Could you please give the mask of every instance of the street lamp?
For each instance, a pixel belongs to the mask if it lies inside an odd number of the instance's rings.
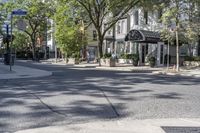
[[[83,37],[85,33],[84,23],[82,19],[81,22],[80,30],[81,34],[81,38],[82,52],[82,58],[85,57],[85,50],[83,44]]]
[[[46,29],[45,34],[46,38],[45,42],[46,40],[45,45],[45,57],[44,57],[46,61],[47,57],[47,52],[48,38],[48,18],[47,17],[45,18],[46,22],[46,27],[45,31]]]

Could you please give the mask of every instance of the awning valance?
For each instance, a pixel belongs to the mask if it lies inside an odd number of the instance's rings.
[[[160,38],[160,34],[157,32],[142,30],[132,30],[126,35],[125,40],[126,41],[140,42],[151,43],[156,43],[160,41],[161,41]]]

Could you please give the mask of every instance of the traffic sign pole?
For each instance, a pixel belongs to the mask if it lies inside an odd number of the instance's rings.
[[[27,13],[27,11],[20,9],[16,10],[15,10],[11,12],[11,37],[10,50],[10,71],[12,71],[12,67],[11,61],[14,61],[11,59],[13,59],[12,56],[12,44],[13,38],[12,34],[13,26],[12,27],[13,20],[13,16],[25,16]],[[12,62],[12,64],[13,63],[15,62]]]
[[[13,39],[12,32],[12,22],[13,16],[11,12],[11,37],[10,50],[10,62],[9,60],[10,67],[10,71],[12,71],[12,67],[11,61],[14,61],[12,59],[12,43]],[[15,62],[12,62],[12,64],[13,63]]]

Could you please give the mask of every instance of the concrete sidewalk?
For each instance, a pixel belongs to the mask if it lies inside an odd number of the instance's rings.
[[[200,131],[200,119],[183,119],[180,118],[176,119],[156,119],[136,120],[129,120],[127,119],[123,120],[103,121],[98,121],[81,124],[67,125],[59,126],[55,126],[39,128],[25,130],[16,132],[17,133],[199,133]]]
[[[12,66],[12,71],[10,71],[10,67],[1,63],[0,64],[0,79],[13,79],[24,78],[28,78],[43,77],[52,75],[52,72],[50,72],[42,70],[25,67],[19,66],[16,65]]]
[[[172,75],[170,76],[188,76],[193,77],[200,78],[200,68],[193,68],[189,69],[182,67],[180,70],[180,72],[174,72],[176,71],[173,72],[172,70],[168,70],[164,69],[164,70],[152,72],[155,74]]]
[[[52,65],[64,65],[68,66],[69,65],[79,68],[93,68],[97,70],[115,71],[123,71],[139,73],[145,73],[160,74],[164,75],[179,76],[188,76],[195,77],[199,78],[200,76],[200,68],[190,69],[189,69],[182,67],[181,68],[180,72],[173,72],[167,71],[167,68],[165,67],[158,67],[152,68],[148,66],[139,66],[135,67],[129,64],[117,64],[117,66],[115,67],[111,67],[101,66],[100,67],[98,63],[89,63],[83,62],[79,64],[71,65],[73,64],[65,64],[67,63],[63,60],[59,60],[56,62],[55,63],[55,59],[51,59],[47,60],[42,60],[39,62],[34,62],[34,64]],[[20,60],[22,62],[30,62],[32,61]],[[172,68],[173,67],[169,68],[172,69]]]

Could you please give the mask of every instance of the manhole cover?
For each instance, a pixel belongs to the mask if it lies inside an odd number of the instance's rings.
[[[167,133],[200,133],[200,127],[162,127],[163,130]]]

